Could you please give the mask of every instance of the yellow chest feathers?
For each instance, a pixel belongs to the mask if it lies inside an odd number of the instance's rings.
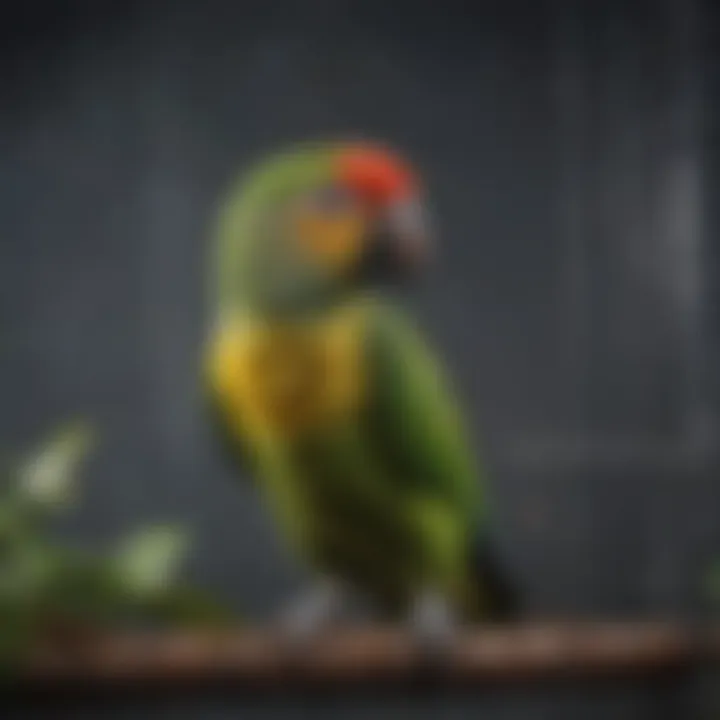
[[[211,388],[236,432],[255,437],[287,436],[337,422],[357,410],[362,400],[364,380],[364,356],[360,313],[346,311],[324,321],[282,323],[235,319],[222,325],[212,338],[208,362]]]

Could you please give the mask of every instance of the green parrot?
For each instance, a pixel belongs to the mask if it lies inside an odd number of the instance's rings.
[[[285,628],[304,635],[337,620],[355,594],[366,598],[383,618],[406,619],[423,640],[446,638],[459,622],[514,617],[517,596],[491,547],[486,506],[478,474],[452,390],[427,342],[391,291],[428,258],[429,242],[419,175],[403,158],[386,148],[370,143],[338,142],[298,146],[273,156],[243,176],[222,207],[213,246],[211,324],[205,348],[203,380],[213,425],[234,462],[255,478],[290,548],[316,573],[317,581],[280,615]]]

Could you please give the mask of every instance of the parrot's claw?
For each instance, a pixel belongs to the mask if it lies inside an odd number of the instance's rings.
[[[345,593],[339,584],[328,580],[311,587],[282,611],[279,620],[280,629],[284,637],[295,643],[303,643],[311,639],[319,634],[338,618],[344,606]]]
[[[450,604],[443,596],[435,592],[427,591],[418,596],[413,605],[410,620],[410,626],[411,632],[421,651],[431,656],[442,655],[449,650],[456,635],[457,623]]]

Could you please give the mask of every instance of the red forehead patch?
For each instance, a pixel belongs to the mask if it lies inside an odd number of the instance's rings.
[[[338,160],[338,169],[340,181],[364,199],[374,204],[390,202],[402,198],[415,190],[417,184],[415,174],[400,157],[385,149],[371,146],[355,146],[340,153]]]

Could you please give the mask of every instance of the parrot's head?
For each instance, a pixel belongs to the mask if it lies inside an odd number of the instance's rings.
[[[401,156],[382,146],[366,143],[342,142],[329,145],[307,146],[273,157],[246,176],[238,192],[233,194],[223,216],[221,231],[220,274],[224,297],[241,297],[250,302],[284,305],[300,305],[320,299],[370,289],[379,283],[400,281],[422,266],[428,255],[429,245],[420,178]]]

